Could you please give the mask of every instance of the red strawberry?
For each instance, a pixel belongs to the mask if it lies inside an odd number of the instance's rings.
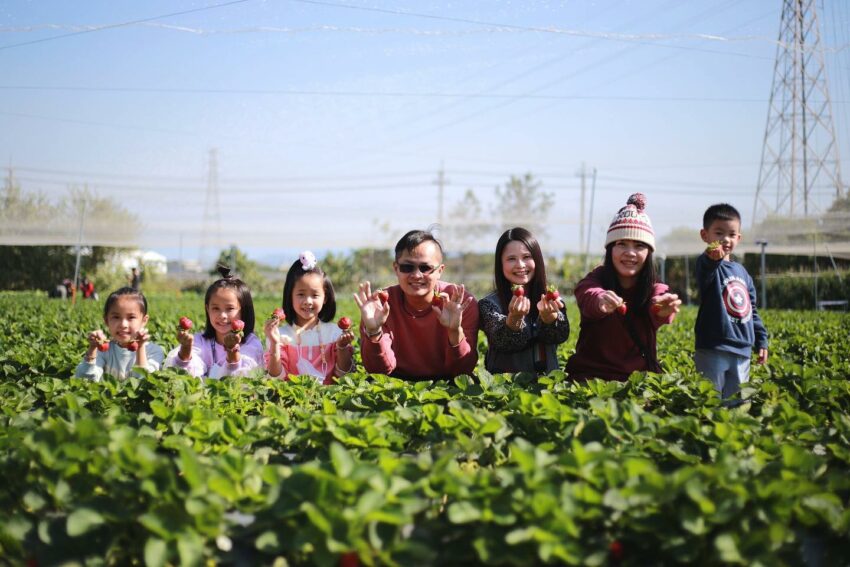
[[[102,352],[105,352],[109,350],[109,341],[103,341],[98,344],[97,349]]]
[[[272,314],[272,318],[276,318],[281,321],[285,319],[285,313],[283,309],[279,307],[274,310]]]
[[[653,312],[657,314],[658,313],[662,310],[662,305],[659,303],[654,303],[651,308]]]
[[[381,303],[387,303],[389,298],[389,294],[386,290],[382,289],[378,291],[377,296]]]
[[[126,345],[127,350],[128,350],[132,352],[136,352],[139,348],[139,344],[136,340],[132,341]]]
[[[612,559],[617,562],[622,561],[624,554],[623,546],[621,542],[617,540],[613,540],[609,545],[609,551]]]
[[[360,564],[358,554],[355,552],[348,552],[341,555],[339,559],[339,567],[359,567]]]
[[[232,332],[237,333],[242,333],[244,329],[245,325],[244,321],[238,319],[233,321],[232,320],[231,327]]]
[[[184,316],[180,318],[179,323],[179,329],[182,330],[188,330],[192,329],[193,325],[193,323],[189,318]]]
[[[616,309],[616,310],[620,315],[624,315],[626,314],[628,309],[625,301],[623,301]]]
[[[441,293],[435,290],[432,300],[432,305],[439,308],[443,307],[445,302],[444,298]]]
[[[352,322],[350,318],[348,317],[342,317],[338,322],[338,327],[344,331],[346,331],[351,328]]]
[[[512,286],[512,291],[513,295],[518,297],[522,297],[525,295],[525,291],[524,286],[523,286],[519,284],[515,284],[513,285]]]
[[[560,293],[554,285],[547,286],[546,299],[552,301],[556,300],[560,298]]]

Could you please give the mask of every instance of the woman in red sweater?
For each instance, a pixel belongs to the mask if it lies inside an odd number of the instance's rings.
[[[567,362],[565,369],[572,379],[598,378],[623,381],[634,371],[661,372],[656,353],[656,332],[661,325],[671,323],[678,312],[681,302],[677,295],[668,293],[668,286],[658,281],[653,259],[655,244],[654,232],[648,215],[644,212],[646,200],[644,195],[637,193],[629,197],[627,204],[615,216],[607,232],[605,262],[581,280],[574,291],[581,316],[580,331],[575,353]]]

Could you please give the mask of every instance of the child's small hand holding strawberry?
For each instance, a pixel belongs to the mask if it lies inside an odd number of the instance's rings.
[[[88,362],[94,362],[96,358],[96,353],[99,351],[103,351],[108,350],[109,340],[105,335],[103,331],[99,329],[93,331],[87,336],[88,348],[85,357]]]
[[[269,319],[265,321],[263,328],[266,339],[268,351],[268,358],[267,367],[269,375],[278,377],[282,374],[282,357],[286,354],[281,352],[281,346],[287,346],[292,342],[289,336],[281,335],[279,326],[285,319],[285,314],[282,308],[276,308]]]
[[[768,349],[766,348],[760,348],[758,352],[758,355],[757,362],[759,365],[763,365],[767,363],[768,357]]]
[[[714,241],[709,243],[706,249],[706,253],[711,260],[719,261],[725,258],[725,251],[720,241]]]
[[[185,362],[189,361],[191,358],[194,341],[194,337],[191,331],[194,323],[186,317],[181,317],[178,324],[177,331],[177,340],[180,346],[178,353],[178,357]]]
[[[231,322],[231,331],[225,334],[222,341],[222,344],[227,352],[227,362],[233,364],[240,362],[240,346],[242,339],[244,336],[244,322],[238,319]]]
[[[338,322],[338,327],[342,330],[342,334],[336,342],[337,353],[336,372],[338,376],[342,375],[353,370],[353,342],[355,337],[351,330],[352,323],[349,317],[343,317]]]
[[[660,319],[667,319],[670,315],[677,314],[680,310],[680,308],[682,303],[677,294],[667,293],[654,297],[650,301],[650,311],[656,317]]]
[[[133,343],[136,343],[136,365],[140,367],[145,367],[147,364],[147,356],[146,345],[150,340],[150,334],[146,327],[142,327],[138,331]]]

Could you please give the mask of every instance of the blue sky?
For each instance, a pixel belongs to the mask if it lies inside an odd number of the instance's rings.
[[[489,217],[495,189],[513,174],[533,173],[557,199],[547,219],[546,251],[579,250],[579,170],[582,163],[598,170],[590,249],[600,250],[608,222],[633,190],[647,193],[649,213],[660,237],[679,225],[698,229],[703,209],[718,200],[730,200],[751,216],[761,154],[781,9],[779,0],[661,1],[402,1],[398,0],[141,2],[114,1],[77,4],[55,1],[3,3],[0,16],[0,160],[12,166],[23,188],[57,196],[82,183],[134,210],[145,224],[141,245],[175,256],[196,257],[203,227],[210,148],[217,148],[221,243],[235,243],[260,259],[297,250],[391,245],[406,230],[438,222],[436,177],[442,163],[446,173],[444,211],[454,210],[467,188],[473,189]],[[829,1],[820,13],[845,183],[849,175],[848,144],[850,6]],[[470,245],[485,250],[495,245],[496,233]],[[458,248],[463,240],[446,232],[447,248]]]

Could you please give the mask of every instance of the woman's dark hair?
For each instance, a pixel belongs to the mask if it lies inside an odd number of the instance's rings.
[[[312,268],[308,270],[304,270],[300,259],[294,262],[288,271],[285,282],[282,301],[284,310],[286,314],[286,321],[291,325],[297,324],[297,317],[292,299],[292,295],[294,287],[297,281],[308,274],[318,274],[322,279],[325,298],[322,308],[318,315],[319,320],[323,322],[328,322],[334,319],[336,312],[335,292],[331,281],[324,271],[317,264]]]
[[[107,317],[109,311],[119,298],[125,296],[132,296],[139,304],[143,315],[147,314],[148,305],[145,297],[141,291],[135,290],[133,288],[125,286],[111,293],[106,300],[103,313],[104,319]]]
[[[223,265],[218,265],[217,269],[220,274],[221,278],[212,283],[208,288],[205,295],[205,311],[206,323],[203,336],[208,339],[216,339],[215,330],[211,323],[208,310],[211,296],[219,289],[230,289],[234,291],[241,310],[241,319],[245,324],[243,337],[240,343],[244,344],[250,334],[254,332],[255,320],[255,312],[250,288],[243,281],[232,274],[231,269]]]
[[[634,307],[646,307],[652,296],[654,284],[658,283],[658,278],[654,260],[653,249],[648,246],[648,254],[642,269],[637,276],[636,289],[636,296],[640,304]],[[616,242],[613,242],[606,246],[606,252],[603,267],[602,277],[603,287],[616,293],[622,297],[623,289],[619,282],[616,270],[613,264],[612,253],[613,248]]]
[[[512,295],[512,285],[504,275],[502,267],[502,256],[505,248],[510,242],[515,241],[522,243],[529,251],[535,264],[534,275],[528,286],[527,295],[531,302],[531,309],[530,314],[533,320],[537,318],[537,302],[539,297],[546,292],[547,280],[544,260],[540,246],[536,238],[527,229],[520,227],[515,227],[504,232],[498,240],[495,253],[494,274],[495,288],[503,309],[506,314]]]

